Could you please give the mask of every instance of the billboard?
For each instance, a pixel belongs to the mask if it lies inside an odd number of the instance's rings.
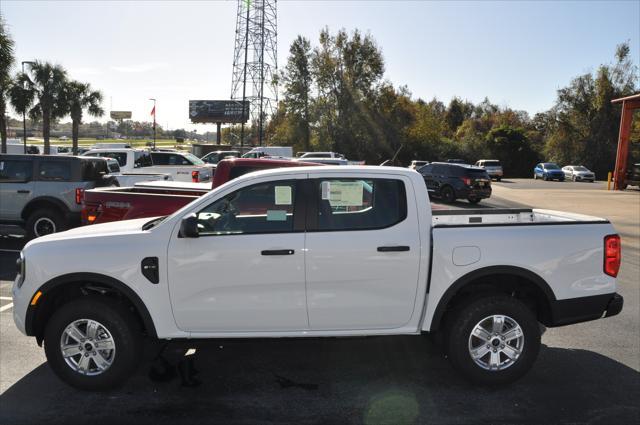
[[[243,111],[243,102],[234,100],[189,100],[189,117],[193,123],[238,123],[247,122],[249,118],[249,101],[244,101],[244,114]]]
[[[111,119],[118,120],[127,119],[131,119],[132,115],[132,111],[111,111],[110,114]]]

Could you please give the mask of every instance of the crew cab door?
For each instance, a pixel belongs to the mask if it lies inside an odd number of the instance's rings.
[[[399,176],[363,178],[360,173],[358,178],[330,177],[325,174],[310,174],[313,196],[310,200],[307,219],[306,256],[307,300],[310,326],[312,330],[345,330],[398,328],[409,322],[412,316],[417,289],[420,257],[420,241],[415,203],[406,195],[414,193],[409,179]]]
[[[179,237],[176,229],[169,244],[168,253],[169,288],[174,316],[179,329],[192,332],[235,332],[306,330],[308,325],[305,290],[304,247],[304,204],[298,195],[303,177],[249,184],[237,189],[232,188],[208,204],[200,205],[196,211],[200,237],[194,238]]]

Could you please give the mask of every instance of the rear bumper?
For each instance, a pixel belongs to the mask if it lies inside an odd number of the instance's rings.
[[[492,192],[491,188],[483,189],[469,188],[460,189],[456,194],[458,198],[471,199],[485,199],[490,197]]]
[[[552,327],[561,326],[598,319],[604,317],[610,317],[619,314],[622,310],[624,302],[623,297],[617,293],[600,295],[562,300],[555,301],[552,306],[552,322],[545,325]]]

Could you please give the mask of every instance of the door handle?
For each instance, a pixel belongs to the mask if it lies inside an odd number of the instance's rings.
[[[407,246],[382,246],[377,248],[378,253],[379,252],[402,252],[409,251],[411,247]]]
[[[283,249],[279,250],[265,250],[261,251],[261,255],[265,256],[286,255],[292,255],[294,254],[294,250],[290,249]]]
[[[22,194],[26,194],[30,193],[30,190],[17,190],[17,193]]]

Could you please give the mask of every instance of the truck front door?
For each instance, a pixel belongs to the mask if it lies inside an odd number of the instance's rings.
[[[179,328],[191,332],[249,332],[303,330],[308,329],[305,289],[304,248],[304,212],[296,197],[297,180],[277,180],[243,187],[219,198],[197,212],[199,238],[180,238],[175,233],[169,245],[168,256],[169,285],[174,317]]]

